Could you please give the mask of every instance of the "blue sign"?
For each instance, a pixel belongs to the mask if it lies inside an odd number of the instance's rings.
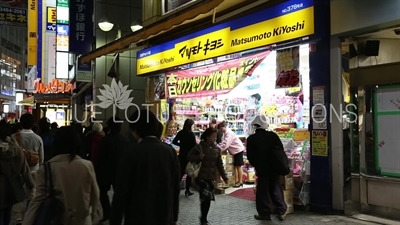
[[[78,66],[77,70],[80,71],[87,71],[87,72],[91,71],[91,62],[85,63],[81,63],[79,59]]]
[[[71,27],[70,28],[69,51],[76,54],[83,54],[92,51],[92,45],[94,40],[93,31],[93,23],[92,19],[94,4],[93,0],[70,0],[69,15]]]
[[[57,24],[57,28],[56,26],[57,32],[57,36],[69,36],[69,26],[67,25],[63,25]]]
[[[81,63],[81,61],[79,58],[78,63],[76,78],[76,81],[79,82],[92,82],[93,76],[92,71],[92,67],[91,62],[85,63]]]

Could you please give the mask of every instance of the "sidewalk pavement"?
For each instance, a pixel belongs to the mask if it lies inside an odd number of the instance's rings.
[[[216,201],[212,203],[208,219],[211,225],[267,225],[271,224],[294,225],[319,225],[323,224],[328,225],[370,225],[375,224],[349,218],[344,216],[329,216],[297,211],[287,216],[286,220],[282,222],[273,217],[271,221],[258,221],[253,218],[253,216],[256,212],[255,206],[255,202],[241,199],[225,195],[216,195]],[[195,195],[188,197],[181,195],[180,202],[180,208],[179,225],[199,225],[200,204],[197,192]]]
[[[334,216],[315,214],[306,212],[296,211],[292,214],[288,215],[285,221],[282,222],[275,218],[271,221],[258,221],[253,218],[253,216],[256,212],[255,207],[255,203],[256,202],[237,198],[226,195],[216,195],[216,201],[212,203],[208,219],[211,225],[271,225],[275,224],[286,225],[363,225],[375,225],[377,224],[354,219],[344,216]],[[180,212],[178,224],[181,225],[199,225],[200,207],[199,197],[197,191],[193,196],[187,197],[183,196],[183,190],[180,197]],[[110,199],[112,199],[112,192],[110,192]],[[108,225],[107,221],[106,223],[102,223],[102,225]],[[100,224],[95,222],[94,224]]]

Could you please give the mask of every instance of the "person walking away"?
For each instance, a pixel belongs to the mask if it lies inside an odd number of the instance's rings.
[[[224,121],[218,125],[219,130],[223,133],[223,140],[219,145],[220,148],[224,151],[228,151],[233,157],[233,161],[235,172],[235,185],[232,187],[238,188],[243,187],[243,171],[242,167],[244,164],[243,155],[244,157],[244,152],[245,148],[242,142],[239,138],[232,130],[228,128],[226,122]]]
[[[287,206],[284,200],[282,187],[281,186],[279,180],[280,175],[276,172],[272,162],[270,161],[272,153],[277,146],[283,150],[283,145],[280,139],[276,133],[266,130],[268,129],[267,118],[263,115],[257,115],[252,122],[252,125],[255,129],[255,133],[249,136],[247,140],[247,157],[250,163],[255,169],[258,180],[257,182],[256,197],[256,206],[258,214],[254,215],[254,218],[258,220],[271,220],[270,198],[275,207],[278,215],[278,220],[284,220],[287,209]]]
[[[129,141],[121,134],[122,127],[122,123],[116,122],[114,121],[121,121],[121,119],[117,117],[111,117],[107,122],[107,127],[109,130],[109,134],[107,135],[101,140],[99,153],[98,158],[98,165],[95,169],[100,190],[100,201],[102,206],[103,212],[103,219],[99,222],[104,222],[109,220],[111,208],[108,193],[112,186],[114,189],[117,172],[117,169],[122,157],[123,153],[127,150],[129,145]]]
[[[71,126],[60,127],[55,137],[55,156],[47,162],[50,165],[53,183],[57,199],[64,203],[65,210],[61,224],[66,225],[91,225],[95,219],[101,219],[101,211],[99,205],[99,191],[93,165],[90,161],[85,160],[78,156],[82,146],[77,132],[75,128]],[[47,195],[45,173],[45,168],[43,165],[38,172],[36,180],[36,195],[30,203],[23,221],[22,225],[32,225],[35,220],[43,201]]]
[[[101,141],[105,135],[105,134],[103,131],[103,127],[100,123],[96,122],[97,123],[94,123],[92,127],[92,131],[89,133],[87,137],[90,145],[89,151],[88,158],[93,164],[95,168],[97,167],[98,153],[100,149],[100,145]]]
[[[217,130],[212,128],[207,128],[202,135],[202,141],[195,147],[189,152],[188,157],[189,162],[198,163],[202,162],[199,173],[195,181],[199,188],[200,198],[200,203],[201,214],[200,221],[201,225],[207,225],[208,221],[207,219],[209,210],[211,205],[211,201],[215,201],[214,190],[214,181],[216,180],[217,172],[220,174],[225,182],[226,183],[228,182],[228,178],[223,167],[223,164],[221,156],[221,150],[216,144],[217,134]]]
[[[2,124],[0,127],[0,194],[0,225],[9,225],[11,218],[12,208],[14,204],[21,202],[26,199],[26,192],[24,188],[24,182],[31,195],[34,191],[34,182],[30,172],[30,169],[26,161],[22,148],[14,140],[10,138],[11,134],[11,131],[7,124]]]
[[[160,128],[161,124],[153,113],[149,109],[144,109],[139,111],[135,111],[130,117],[128,121],[135,121],[129,123],[130,130],[138,141],[133,150],[126,151],[122,158],[118,172],[112,203],[111,217],[109,223],[111,225],[121,225],[123,217],[125,221],[124,224],[135,225],[167,225],[176,224],[178,219],[179,207],[180,181],[180,171],[178,158],[176,152],[172,147],[167,145],[160,140]]]
[[[191,149],[196,146],[196,139],[194,134],[192,130],[193,130],[194,122],[192,119],[186,119],[182,130],[178,132],[172,143],[180,147],[179,152],[178,158],[179,158],[181,174],[181,180],[185,174],[185,170],[188,163],[188,154]],[[186,187],[185,196],[190,196],[194,194],[190,191],[190,189],[192,181],[191,177],[187,176],[186,179]]]
[[[216,119],[212,119],[209,125],[210,129],[211,128],[219,130],[217,132],[217,138],[216,143],[219,144],[222,142],[223,133],[218,129],[217,119],[216,121]]]
[[[24,113],[20,118],[20,122],[22,130],[12,135],[12,139],[16,140],[18,144],[21,148],[29,150],[37,153],[39,157],[39,161],[38,161],[37,165],[30,166],[30,171],[33,178],[35,181],[36,174],[39,168],[39,166],[43,164],[44,160],[44,145],[41,137],[35,133],[32,129],[34,126],[34,119],[33,115],[29,113]],[[26,208],[27,201],[23,201],[23,202],[16,204],[13,209],[14,213],[14,217],[16,218],[16,225],[21,224],[24,217],[24,213]],[[26,199],[29,201],[32,196],[27,196],[30,198]]]
[[[40,130],[40,134],[38,135],[42,138],[44,149],[44,162],[45,162],[52,158],[54,155],[53,151],[54,139],[55,132],[52,132],[55,130],[51,130],[50,127],[50,122],[48,118],[46,117],[44,117],[40,119],[38,125]]]

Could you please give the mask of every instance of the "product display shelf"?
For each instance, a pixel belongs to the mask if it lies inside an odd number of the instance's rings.
[[[296,205],[301,205],[305,206],[308,205],[309,187],[310,164],[309,160],[310,156],[309,137],[309,131],[304,129],[284,128],[277,128],[275,131],[280,138],[284,146],[284,149],[288,157],[290,164],[291,169],[293,173],[293,179],[292,177],[294,187],[293,191],[294,203]]]
[[[239,137],[245,137],[245,132],[246,128],[245,123],[246,125],[245,117],[245,113],[243,107],[239,104],[230,104],[225,107],[225,120],[227,123],[228,128],[229,128]]]

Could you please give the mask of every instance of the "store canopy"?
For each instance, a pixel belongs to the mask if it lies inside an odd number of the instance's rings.
[[[210,0],[193,8],[184,11],[180,11],[181,14],[179,14],[174,17],[167,17],[159,22],[144,28],[143,29],[133,33],[107,44],[93,51],[83,55],[81,58],[82,62],[88,62],[102,56],[118,52],[129,50],[129,45],[139,43],[166,32],[177,28],[177,27],[197,21],[213,15],[215,9],[219,12],[225,10],[245,1],[245,0],[226,1],[222,0]]]
[[[26,98],[18,102],[19,105],[32,106],[34,106],[35,105],[34,98],[33,96]]]

